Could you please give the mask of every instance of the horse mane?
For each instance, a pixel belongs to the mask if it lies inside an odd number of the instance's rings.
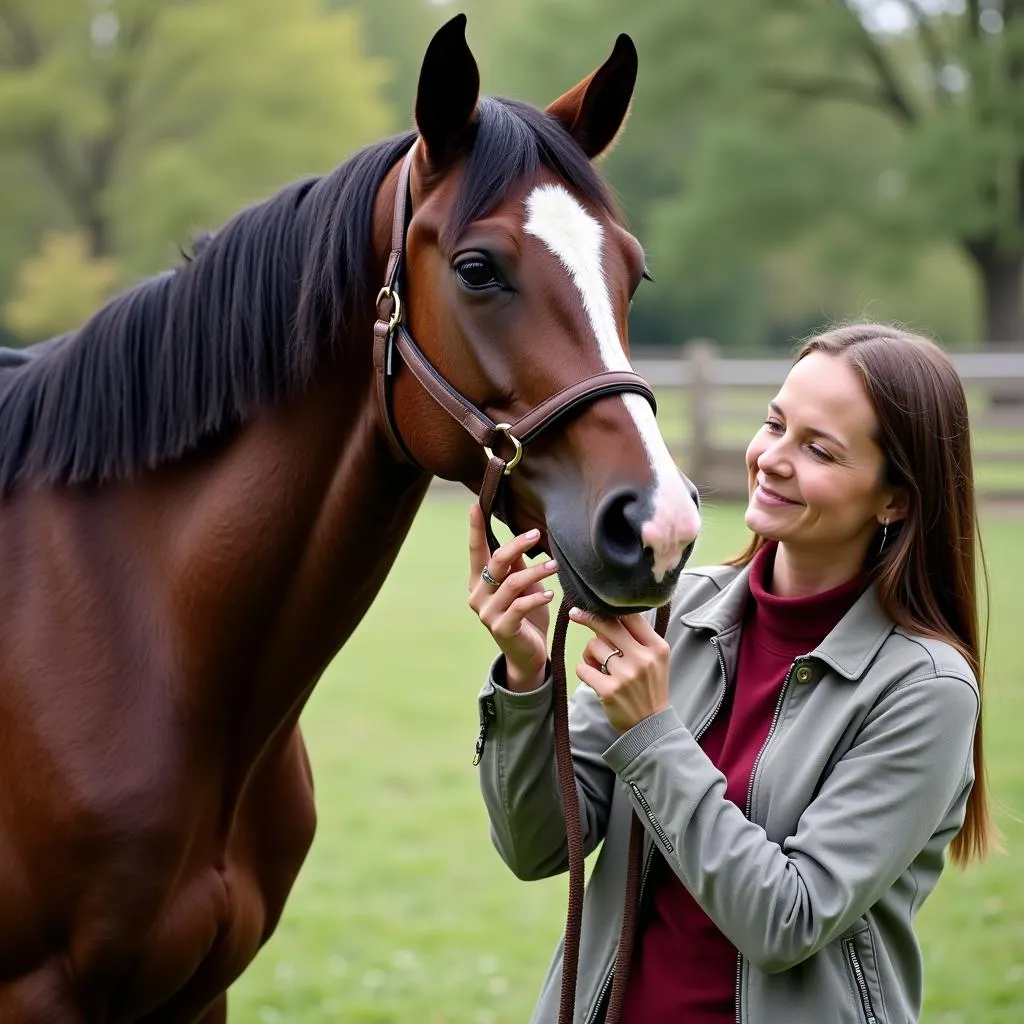
[[[355,324],[369,316],[378,281],[370,281],[373,202],[384,177],[414,142],[415,133],[408,132],[364,148],[330,174],[293,182],[268,199],[240,211],[218,231],[200,236],[181,266],[154,276],[112,299],[79,329],[0,360],[0,496],[7,496],[21,482],[71,485],[123,479],[183,456],[208,439],[250,419],[259,409],[300,392],[308,383],[326,346],[343,344]],[[560,175],[569,186],[612,213],[610,195],[580,148],[557,122],[535,108],[511,99],[480,99],[465,173],[445,235],[451,240],[504,199],[515,184],[544,165]]]

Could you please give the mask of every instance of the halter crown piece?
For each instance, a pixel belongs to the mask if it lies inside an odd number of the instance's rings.
[[[656,408],[655,394],[645,379],[630,371],[605,371],[567,386],[512,422],[496,422],[453,387],[431,364],[406,328],[405,311],[400,295],[405,238],[411,218],[409,181],[415,142],[401,166],[396,195],[391,248],[385,282],[377,297],[377,318],[373,330],[373,354],[378,400],[389,446],[398,460],[418,465],[399,435],[393,414],[391,390],[400,359],[430,396],[481,445],[488,459],[479,496],[490,552],[499,546],[490,524],[501,483],[518,466],[527,445],[554,422],[590,402],[613,393],[640,393]],[[565,646],[572,595],[566,592],[557,617],[552,642],[553,707],[555,760],[565,809],[569,891],[563,954],[558,1024],[571,1024],[574,1015],[584,887],[583,839],[568,729]],[[606,1015],[606,1024],[617,1024],[621,1016],[635,932],[641,882],[644,827],[634,811],[631,825],[623,920]],[[669,605],[659,607],[655,629],[663,637],[668,623]],[[496,453],[499,444],[511,453],[507,458]]]
[[[495,421],[452,386],[429,361],[406,328],[406,309],[400,297],[404,264],[405,239],[412,214],[409,193],[410,172],[416,146],[415,142],[403,160],[397,187],[390,254],[384,286],[376,297],[377,319],[373,328],[373,352],[378,400],[389,446],[398,460],[419,465],[402,440],[395,423],[392,402],[392,387],[399,361],[409,369],[429,396],[481,445],[488,459],[478,500],[483,511],[489,547],[492,553],[498,545],[490,524],[501,481],[513,471],[523,457],[526,446],[553,423],[590,402],[607,395],[628,392],[641,394],[656,408],[655,394],[644,378],[630,371],[605,371],[569,385],[512,422]],[[510,453],[506,456],[497,454],[499,447]]]

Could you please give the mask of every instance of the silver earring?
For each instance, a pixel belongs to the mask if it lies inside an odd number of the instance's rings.
[[[878,551],[880,555],[885,547],[887,541],[888,527],[889,521],[887,516],[883,523],[883,529],[881,541]]]

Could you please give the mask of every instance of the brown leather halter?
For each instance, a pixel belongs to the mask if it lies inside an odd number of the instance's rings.
[[[428,395],[482,446],[488,458],[479,496],[491,552],[498,546],[490,524],[501,482],[519,464],[525,447],[555,422],[590,402],[613,393],[631,392],[641,394],[656,408],[655,394],[644,378],[630,371],[605,371],[567,386],[513,422],[496,422],[461,394],[432,365],[407,330],[400,294],[405,238],[411,218],[409,182],[415,143],[402,163],[396,195],[391,248],[384,286],[378,295],[373,350],[378,399],[390,449],[400,461],[418,464],[400,437],[394,419],[391,400],[392,381],[397,370],[396,354],[414,375]],[[495,453],[499,442],[513,448],[508,458]]]
[[[630,371],[605,371],[565,387],[513,422],[496,422],[453,387],[430,363],[405,326],[400,290],[405,238],[410,221],[409,182],[415,142],[401,166],[396,195],[391,248],[384,286],[378,294],[373,353],[378,400],[389,446],[399,461],[419,465],[402,440],[394,420],[390,395],[398,356],[434,400],[482,446],[488,458],[479,496],[490,552],[499,546],[490,524],[502,482],[520,462],[526,445],[559,419],[602,396],[628,392],[642,394],[656,410],[655,395],[645,379]],[[584,889],[583,838],[568,729],[565,645],[572,595],[567,592],[559,609],[552,642],[554,748],[566,822],[569,893],[564,943],[558,1024],[571,1024],[574,1013]],[[632,818],[623,920],[605,1024],[617,1024],[621,1015],[639,906],[644,828],[634,811]],[[664,637],[669,607],[659,607],[655,629]],[[508,459],[495,453],[495,447],[502,440],[514,449]]]

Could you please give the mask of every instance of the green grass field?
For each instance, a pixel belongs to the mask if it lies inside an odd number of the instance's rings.
[[[379,599],[318,687],[303,718],[317,784],[318,835],[278,931],[231,995],[232,1021],[258,1024],[324,1022],[451,1024],[515,1024],[526,1020],[564,918],[566,879],[519,883],[505,868],[491,847],[471,759],[477,729],[475,698],[490,657],[490,641],[465,605],[467,492],[464,498],[429,498]],[[1024,770],[1019,737],[1024,710],[1024,526],[1019,519],[993,517],[985,523],[993,596],[986,724],[991,778],[1008,852],[966,873],[950,868],[918,919],[926,957],[927,1024],[1017,1024],[1024,1019]],[[705,530],[696,561],[711,562],[740,548],[743,527],[737,506],[705,509]],[[570,651],[579,651],[584,636],[571,632]]]

